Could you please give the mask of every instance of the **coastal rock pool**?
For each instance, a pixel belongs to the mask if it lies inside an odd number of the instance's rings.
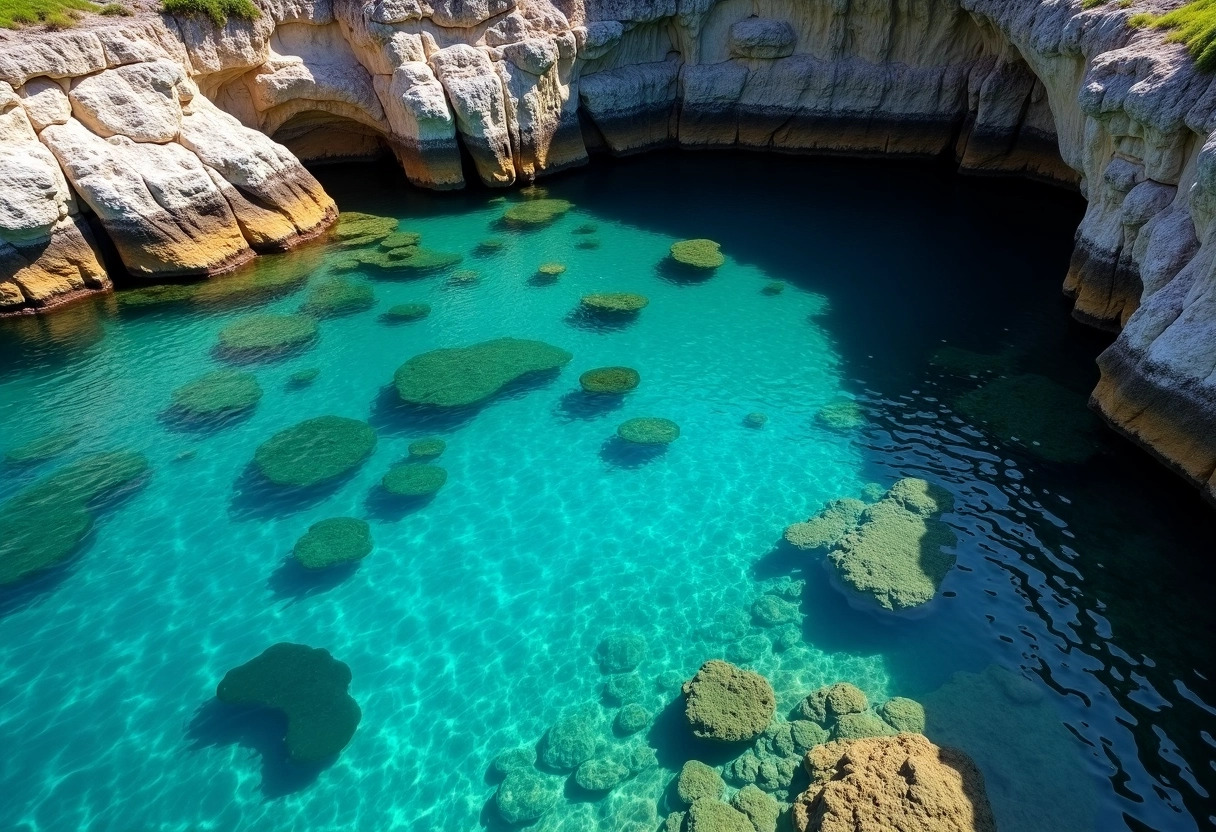
[[[678,803],[673,781],[690,758],[718,768],[732,791],[750,777],[785,804],[806,785],[746,771],[752,746],[705,746],[685,725],[680,687],[709,659],[726,659],[771,681],[781,721],[815,688],[848,681],[878,708],[898,696],[923,704],[929,739],[964,750],[980,766],[999,830],[1192,830],[1211,825],[1216,692],[1211,681],[1216,524],[1196,495],[1101,426],[1085,407],[1103,337],[1072,323],[1059,291],[1081,202],[1069,192],[915,166],[702,153],[602,163],[524,191],[423,194],[371,164],[317,171],[348,219],[330,239],[204,284],[127,289],[38,318],[0,321],[0,440],[8,529],[33,486],[98,452],[125,452],[99,475],[78,464],[53,487],[67,502],[0,546],[11,559],[61,552],[50,568],[8,575],[0,594],[0,830],[498,830],[541,813],[534,830],[658,830]],[[873,501],[909,476],[941,488],[953,563],[930,602],[890,612],[845,589],[822,553],[785,543],[782,532],[840,497]],[[217,683],[279,641],[326,649],[349,673],[314,651],[302,676],[328,691],[339,752],[318,762],[284,748],[284,717],[216,699]],[[343,562],[315,569],[315,536],[342,535]],[[467,351],[404,364],[424,352],[482,344],[470,383]],[[695,266],[671,258],[673,243],[705,239],[721,246],[684,246]],[[569,776],[587,755],[613,762]],[[520,792],[495,800],[508,769]]]

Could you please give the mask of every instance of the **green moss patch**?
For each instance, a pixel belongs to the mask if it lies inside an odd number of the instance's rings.
[[[15,447],[10,449],[5,455],[5,461],[10,464],[18,465],[35,463],[48,460],[65,452],[80,442],[81,434],[79,430],[64,430],[45,434]]]
[[[398,222],[395,218],[379,216],[360,212],[342,212],[330,232],[331,236],[345,246],[359,246],[377,244],[398,229]]]
[[[380,317],[387,323],[404,323],[417,321],[429,316],[431,309],[430,305],[425,303],[404,303],[393,306]]]
[[[776,702],[772,687],[764,677],[719,660],[712,660],[704,663],[695,676],[684,684],[682,689],[685,696],[685,714],[695,736],[727,742],[749,741],[761,735],[768,726],[775,712]]]
[[[379,241],[379,247],[390,250],[420,245],[423,236],[419,232],[402,231],[398,231],[389,234]]]
[[[720,246],[716,241],[705,239],[692,239],[678,242],[672,245],[670,251],[671,258],[678,263],[692,268],[709,270],[718,268],[725,263],[725,259],[720,250]]]
[[[223,369],[208,373],[174,390],[172,394],[172,410],[185,418],[211,418],[234,415],[254,407],[262,396],[263,391],[252,373],[227,369]]]
[[[366,311],[376,304],[372,287],[364,282],[335,277],[321,282],[312,289],[300,310],[304,314],[319,318],[340,317]]]
[[[594,293],[582,297],[580,301],[580,307],[582,311],[599,315],[630,315],[635,314],[648,305],[648,298],[642,295],[633,293]]]
[[[1216,71],[1216,0],[1193,0],[1186,4],[1163,14],[1143,13],[1133,15],[1128,22],[1132,27],[1143,27],[1162,28],[1171,30],[1166,40],[1185,44],[1197,68],[1206,72]]]
[[[257,448],[253,463],[269,481],[280,486],[303,487],[315,485],[334,479],[352,470],[363,462],[372,452],[376,443],[376,432],[366,423],[352,419],[334,416],[324,416],[307,420],[279,432]]]
[[[280,711],[287,719],[285,745],[288,756],[296,762],[318,762],[337,754],[350,742],[361,719],[361,710],[348,691],[352,676],[348,666],[332,657],[328,650],[284,642],[272,646],[252,660],[228,671],[217,687],[216,695],[220,701],[231,704],[256,705]]]
[[[628,420],[619,425],[617,431],[617,436],[627,442],[643,445],[665,445],[674,441],[680,436],[680,427],[674,422],[665,418],[653,417],[637,417]]]
[[[1088,410],[1086,397],[1071,391],[1040,375],[1022,374],[998,379],[959,397],[955,403],[956,409],[969,419],[982,425],[1004,441],[1019,443],[1036,456],[1057,462],[1080,463],[1094,455],[1098,450],[1095,416]]]
[[[68,464],[20,491],[0,506],[0,585],[10,584],[38,571],[55,565],[72,554],[91,529],[94,521],[94,503],[145,474],[149,464],[143,455],[131,452],[110,452],[91,455]]]
[[[311,317],[302,315],[257,315],[240,319],[221,330],[218,337],[220,351],[223,356],[238,360],[247,360],[269,357],[303,347],[316,339],[318,332],[317,322]]]
[[[100,6],[84,0],[0,0],[0,28],[13,29],[34,25],[45,25],[52,29],[63,29],[73,27],[81,16],[80,12],[97,12],[101,10]]]
[[[259,9],[249,0],[161,0],[161,8],[167,14],[185,17],[205,17],[218,27],[223,26],[230,19],[249,21],[257,19],[260,15]]]
[[[573,207],[571,203],[565,200],[541,198],[532,199],[512,205],[504,211],[502,219],[508,225],[521,228],[539,228],[554,222]]]
[[[640,374],[632,368],[620,366],[613,366],[592,369],[585,372],[579,378],[580,385],[585,392],[597,394],[622,394],[636,389],[640,382]]]
[[[443,439],[436,437],[431,437],[411,442],[408,447],[409,454],[411,459],[432,459],[441,455],[446,448],[446,443]]]
[[[544,275],[556,277],[564,273],[567,269],[564,263],[556,262],[547,262],[542,264],[538,268],[538,273]]]
[[[174,283],[139,287],[141,288],[120,290],[116,295],[119,305],[123,307],[140,308],[192,301],[199,290],[200,284],[194,283]]]
[[[506,242],[504,239],[496,237],[482,239],[476,246],[474,253],[481,256],[487,256],[499,253],[505,248]]]
[[[381,482],[383,488],[390,494],[400,497],[423,497],[435,494],[447,481],[447,471],[441,467],[433,465],[414,463],[406,463],[392,468],[383,478]]]
[[[293,550],[293,558],[306,569],[317,570],[359,561],[371,553],[373,547],[369,523],[356,518],[338,517],[324,520],[312,525],[297,542]]]
[[[743,420],[745,426],[756,429],[763,428],[768,420],[768,416],[761,412],[753,412],[746,415]]]
[[[394,382],[400,398],[408,404],[442,407],[459,407],[473,405],[486,401],[514,382],[532,375],[558,369],[570,361],[573,356],[564,350],[539,341],[509,338],[503,338],[458,348],[444,348],[417,355],[406,362],[396,371]]]

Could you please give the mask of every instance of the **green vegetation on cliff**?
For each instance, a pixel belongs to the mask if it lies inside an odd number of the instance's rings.
[[[0,28],[15,29],[30,25],[44,25],[52,29],[62,29],[74,26],[79,17],[79,12],[100,10],[99,6],[86,0],[0,0]]]
[[[1195,0],[1165,14],[1141,13],[1131,17],[1128,22],[1133,27],[1148,27],[1169,29],[1168,41],[1182,43],[1186,45],[1198,69],[1205,71],[1216,71],[1216,0]]]
[[[223,26],[229,18],[250,21],[260,17],[260,10],[249,0],[161,0],[162,9],[166,14],[188,17],[207,17],[217,26]]]

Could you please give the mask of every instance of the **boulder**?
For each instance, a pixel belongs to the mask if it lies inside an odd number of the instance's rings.
[[[683,765],[676,784],[676,794],[685,805],[690,805],[700,799],[715,800],[721,799],[726,786],[720,774],[713,768],[698,760],[690,760]]]
[[[298,540],[293,550],[294,559],[306,569],[315,570],[325,569],[359,561],[371,553],[373,547],[369,523],[356,518],[339,517],[323,520],[310,526],[306,534]]]
[[[686,718],[696,736],[727,742],[739,742],[753,739],[765,731],[776,709],[775,695],[771,686],[764,677],[719,660],[712,660],[704,663],[693,678],[684,683],[682,690],[686,698],[685,709]]]

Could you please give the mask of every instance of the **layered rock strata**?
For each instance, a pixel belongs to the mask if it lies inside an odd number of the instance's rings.
[[[1103,376],[1092,403],[1111,423],[1216,497],[1216,280],[1212,270],[1216,183],[1216,88],[1162,32],[1128,28],[1130,10],[1113,3],[1084,11],[1076,0],[925,0],[919,3],[794,0],[260,0],[260,17],[216,27],[205,20],[145,15],[58,33],[0,33],[0,314],[41,309],[109,285],[90,226],[110,236],[127,272],[140,277],[213,274],[318,232],[332,219],[333,205],[299,161],[316,162],[393,153],[411,182],[429,188],[461,188],[469,169],[486,185],[506,186],[582,163],[593,150],[629,153],[664,146],[953,157],[966,172],[1019,174],[1079,187],[1088,203],[1064,286],[1081,321],[1123,333],[1100,360]]]

